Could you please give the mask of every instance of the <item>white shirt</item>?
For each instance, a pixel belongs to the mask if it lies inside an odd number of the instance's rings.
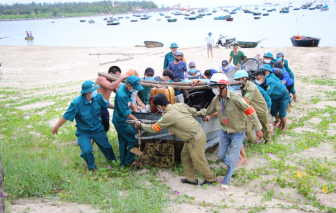
[[[214,46],[214,41],[213,37],[209,36],[205,38],[206,41],[208,45],[210,45]]]

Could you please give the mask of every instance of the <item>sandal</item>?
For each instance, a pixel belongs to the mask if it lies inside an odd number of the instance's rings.
[[[228,185],[222,184],[221,185],[220,190],[224,191],[228,191]]]

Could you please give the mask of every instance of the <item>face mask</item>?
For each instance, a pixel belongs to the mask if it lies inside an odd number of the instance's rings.
[[[257,80],[256,81],[255,80],[256,84],[260,85],[264,82]]]
[[[220,95],[219,90],[218,92],[218,88],[212,88],[213,93],[216,95]]]
[[[174,59],[178,62],[181,60],[179,59]]]
[[[211,34],[208,36],[211,37]]]
[[[226,66],[222,68],[225,70],[228,70],[229,66]]]
[[[191,73],[195,73],[196,71],[196,69],[189,69],[190,74]]]
[[[95,92],[94,90],[90,96],[92,98],[96,97],[97,95],[97,90],[95,90]]]
[[[272,61],[268,59],[264,59],[264,63],[268,64]]]
[[[170,79],[169,81],[168,79],[168,82],[172,82],[174,81]]]
[[[159,112],[163,113],[163,110],[159,108],[159,105],[157,108]]]
[[[137,91],[138,90],[132,89],[130,90],[128,89],[130,93],[133,93]]]
[[[154,81],[154,78],[152,77],[145,77],[145,80],[152,81]]]

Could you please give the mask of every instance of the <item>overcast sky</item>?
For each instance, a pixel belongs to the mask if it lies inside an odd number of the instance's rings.
[[[225,6],[236,5],[257,4],[261,4],[265,3],[265,0],[207,0],[209,1],[201,0],[168,0],[170,1],[164,0],[153,0],[151,1],[155,2],[160,8],[163,3],[166,7],[168,5],[170,6],[181,3],[181,6],[190,5],[190,7],[212,7]],[[4,4],[5,3],[11,4],[16,2],[23,3],[29,3],[33,1],[31,0],[0,0],[0,3]],[[307,1],[297,0],[293,0],[289,1],[283,0],[267,0],[267,2],[272,3],[280,3],[285,4],[289,2],[295,3],[296,2],[305,2]],[[35,2],[51,2],[49,3],[58,2],[72,2],[75,0],[35,0]],[[91,2],[96,1],[98,0],[80,0],[86,2]],[[74,1],[78,2],[78,0]]]

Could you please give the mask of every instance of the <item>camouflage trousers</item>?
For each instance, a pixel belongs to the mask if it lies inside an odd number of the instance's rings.
[[[208,162],[205,156],[206,134],[203,132],[202,136],[198,139],[196,140],[192,140],[188,142],[185,142],[181,153],[181,158],[184,171],[184,173],[188,181],[193,182],[196,180],[195,168],[207,181],[216,181],[216,178],[213,172],[210,170]]]
[[[265,141],[271,141],[271,137],[270,130],[271,130],[269,125],[268,118],[268,112],[264,112],[266,113],[263,115],[258,115],[258,118],[262,126],[262,128],[264,136]],[[253,143],[257,143],[257,139],[256,138],[252,133],[252,128],[253,126],[251,121],[248,117],[247,122],[247,127],[246,136],[248,137],[249,141]]]

